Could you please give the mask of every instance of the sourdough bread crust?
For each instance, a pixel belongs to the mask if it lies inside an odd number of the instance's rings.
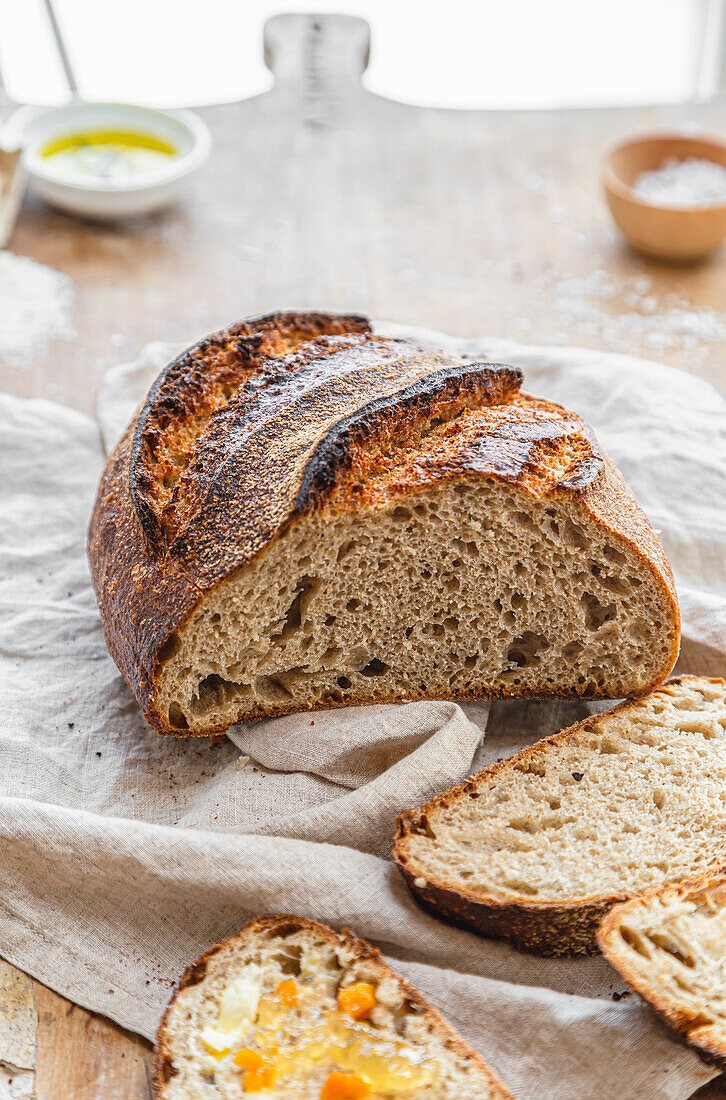
[[[723,1037],[724,1030],[706,1022],[695,1013],[676,1008],[668,997],[661,995],[644,977],[631,967],[617,946],[618,930],[624,917],[641,907],[646,906],[651,898],[698,899],[699,895],[715,887],[726,888],[726,865],[717,872],[678,884],[656,887],[635,898],[626,901],[613,907],[601,923],[597,931],[597,943],[600,950],[610,964],[623,978],[650,1006],[662,1022],[676,1033],[686,1045],[690,1046],[707,1062],[726,1070],[726,1043]]]
[[[648,565],[675,623],[670,659],[655,682],[667,675],[678,652],[678,613],[671,572],[661,546],[629,490],[579,418],[554,404],[518,393],[522,374],[511,367],[462,361],[410,342],[376,338],[363,317],[290,313],[254,318],[204,340],[174,361],[160,376],[134,422],[107,461],[89,527],[89,556],[108,649],[151,723],[159,732],[186,735],[156,704],[155,689],[163,663],[174,652],[176,633],[206,594],[264,550],[290,526],[315,511],[367,509],[410,496],[432,484],[479,476],[504,480],[535,496],[563,496],[573,501]],[[446,448],[417,462],[393,483],[377,467],[387,439],[409,438],[434,419],[454,418],[471,409],[490,411],[484,429],[452,434]],[[290,712],[283,704],[240,715],[239,720]],[[358,702],[349,696],[337,706]],[[572,696],[584,693],[573,684]]]
[[[327,926],[309,919],[287,914],[255,918],[236,933],[215,945],[186,969],[162,1017],[157,1033],[155,1048],[154,1087],[155,1100],[164,1100],[166,1087],[174,1072],[167,1038],[168,1021],[180,991],[203,981],[209,960],[230,944],[256,934],[268,932],[272,936],[286,936],[299,931],[309,932],[319,939],[332,945],[343,943],[354,952],[358,959],[368,961],[382,978],[395,978],[409,1002],[421,1012],[444,1038],[447,1047],[478,1068],[498,1090],[501,1100],[514,1100],[496,1074],[486,1062],[458,1033],[433,1005],[414,986],[388,966],[377,949],[345,927],[339,933]]]
[[[593,715],[568,728],[484,769],[463,783],[440,794],[417,809],[403,811],[398,817],[392,856],[413,894],[424,907],[454,923],[488,936],[507,940],[520,950],[538,955],[553,956],[594,954],[599,951],[598,927],[614,905],[628,901],[629,895],[613,894],[578,897],[556,902],[536,901],[506,901],[494,895],[482,895],[463,889],[453,889],[440,880],[425,878],[410,864],[406,849],[406,838],[413,832],[427,829],[427,813],[436,808],[450,805],[458,796],[476,794],[478,786],[510,768],[513,760],[526,762],[546,746],[558,746],[595,728],[602,715]],[[638,702],[623,702],[607,713],[625,713]],[[669,685],[706,678],[679,676],[666,681]],[[710,678],[711,683],[724,683],[719,678]],[[712,870],[719,870],[723,861],[719,861]]]

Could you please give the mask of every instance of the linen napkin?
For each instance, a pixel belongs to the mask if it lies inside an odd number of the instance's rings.
[[[446,925],[418,909],[388,858],[396,812],[464,778],[471,770],[588,714],[585,704],[556,701],[458,706],[446,701],[305,714],[235,727],[225,742],[162,738],[150,731],[106,652],[85,558],[85,529],[106,447],[112,446],[158,370],[178,349],[154,343],[134,363],[109,370],[100,394],[98,422],[52,403],[0,397],[0,609],[0,868],[0,952],[15,964],[77,1002],[151,1038],[175,980],[190,960],[258,912],[295,912],[354,929],[371,940],[445,1012],[522,1100],[602,1094],[630,1100],[683,1100],[714,1073],[661,1029],[632,995],[614,1002],[625,986],[602,959],[541,960]],[[688,375],[653,363],[581,349],[546,349],[379,326],[381,332],[417,336],[460,353],[517,363],[524,368],[527,389],[572,406],[594,425],[603,445],[628,479],[659,533],[676,572],[684,620],[681,671],[722,674],[726,649],[726,403],[711,387]]]

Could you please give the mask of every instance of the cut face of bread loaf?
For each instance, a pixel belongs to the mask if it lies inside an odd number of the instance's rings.
[[[684,676],[672,680],[642,700],[621,705],[589,719],[483,770],[467,782],[400,816],[393,856],[417,897],[440,914],[489,935],[508,939],[521,949],[543,954],[586,953],[596,949],[595,934],[600,918],[614,905],[659,884],[674,883],[726,866],[726,682]]]
[[[313,708],[432,698],[539,696],[625,697],[644,692],[667,676],[678,650],[679,622],[670,569],[655,535],[631,494],[579,418],[551,403],[519,393],[521,375],[513,368],[458,359],[412,342],[374,337],[363,319],[314,314],[262,317],[210,338],[168,367],[106,466],[91,523],[88,550],[109,649],[153,725],[164,733],[220,733],[237,721]]]
[[[156,1100],[239,1100],[252,1092],[270,1100],[406,1100],[511,1100],[511,1096],[482,1058],[462,1039],[418,991],[388,967],[374,948],[347,930],[339,934],[325,926],[294,916],[260,918],[205,954],[185,974],[166,1011],[157,1035],[155,1087]]]
[[[598,943],[604,955],[630,986],[646,1000],[663,1020],[676,1031],[707,1060],[726,1068],[726,876],[718,875],[675,886],[661,887],[631,901],[614,907],[602,923],[598,933]]]

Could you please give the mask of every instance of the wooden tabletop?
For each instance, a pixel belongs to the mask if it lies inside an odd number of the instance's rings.
[[[202,111],[215,139],[212,158],[173,210],[115,226],[83,223],[27,197],[10,248],[69,274],[76,287],[75,338],[48,346],[28,369],[0,367],[0,388],[22,396],[50,398],[90,413],[104,368],[129,358],[148,340],[190,341],[237,318],[277,307],[350,310],[463,335],[490,335],[543,343],[586,345],[664,361],[726,388],[726,255],[722,249],[698,266],[676,268],[652,263],[625,248],[610,221],[598,182],[605,149],[623,134],[695,121],[717,131],[726,121],[724,102],[664,108],[496,113],[416,109],[374,97],[360,87],[368,45],[364,23],[339,17],[284,16],[268,26],[267,59],[277,78],[274,90],[254,99]],[[59,997],[6,964],[0,963],[0,1096],[3,1061],[35,1074],[36,1100],[126,1100],[150,1097],[150,1045]],[[726,1097],[726,1087],[711,1085],[707,1095]]]

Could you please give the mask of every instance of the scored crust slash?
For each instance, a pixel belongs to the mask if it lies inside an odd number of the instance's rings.
[[[659,542],[631,493],[580,418],[555,404],[521,392],[521,371],[509,366],[465,360],[415,342],[375,336],[364,317],[281,312],[241,322],[189,349],[164,370],[105,467],[90,525],[89,555],[108,648],[152,725],[162,733],[204,735],[223,732],[237,721],[333,706],[435,698],[468,699],[550,695],[587,698],[636,697],[665,679],[678,654],[679,618],[671,572]]]

